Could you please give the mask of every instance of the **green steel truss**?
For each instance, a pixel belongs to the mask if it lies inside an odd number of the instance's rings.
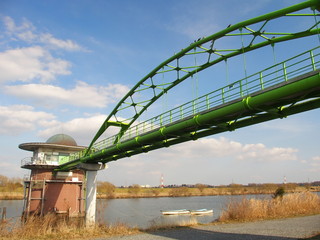
[[[119,126],[120,130],[115,142],[116,144],[125,132],[139,117],[146,109],[164,94],[183,81],[197,73],[220,62],[232,57],[272,44],[308,36],[319,33],[318,26],[319,22],[309,21],[313,23],[309,27],[299,32],[293,32],[281,33],[272,31],[268,32],[266,30],[269,23],[282,17],[298,17],[296,18],[306,17],[306,14],[293,14],[305,8],[319,8],[320,4],[320,0],[310,0],[305,2],[274,12],[242,22],[231,26],[219,32],[195,42],[159,65],[136,84],[124,97],[117,105],[104,122],[93,139],[88,149],[90,149],[95,142],[105,131],[110,126]],[[251,41],[245,46],[241,44],[237,44],[239,46],[232,46],[228,49],[217,49],[214,42],[220,39],[232,38],[239,37],[237,43],[241,42],[241,36],[251,37]],[[198,60],[197,65],[194,65],[194,61],[190,61],[190,55],[196,55]],[[258,29],[254,30],[250,27],[258,23],[263,23]],[[128,113],[132,116],[124,120],[122,117]],[[314,18],[314,11],[307,17]],[[143,100],[143,96],[149,97]],[[162,82],[164,78],[167,82]]]
[[[311,0],[233,25],[219,32],[196,41],[159,65],[135,85],[124,97],[105,120],[85,152],[74,155],[74,160],[59,167],[60,170],[67,170],[74,167],[81,162],[106,162],[147,151],[228,130],[260,122],[300,112],[304,109],[311,109],[319,107],[319,100],[295,104],[296,102],[313,97],[313,91],[307,91],[302,95],[290,93],[287,97],[293,95],[299,96],[299,98],[293,97],[287,102],[282,100],[280,112],[279,101],[275,101],[273,106],[266,106],[259,104],[254,107],[250,100],[255,92],[263,92],[267,89],[274,88],[274,84],[286,84],[287,81],[306,73],[304,72],[305,66],[292,67],[308,61],[307,65],[309,70],[314,75],[304,77],[309,84],[314,84],[319,76],[318,71],[318,49],[311,50],[301,55],[303,59],[293,63],[289,63],[296,60],[290,59],[246,78],[245,83],[241,80],[188,103],[188,107],[181,106],[156,117],[144,123],[134,126],[135,121],[141,116],[144,111],[164,94],[180,83],[199,72],[228,59],[265,46],[308,36],[319,34],[319,14],[315,11],[320,8],[320,0]],[[277,32],[271,29],[280,18],[312,18],[310,25],[298,31]],[[99,138],[110,126],[119,127],[119,134],[101,142],[96,142]],[[212,118],[204,120],[202,112],[209,111],[217,113],[224,112],[226,117],[220,116],[220,120],[212,124]],[[236,112],[227,112],[231,102],[241,99]],[[227,48],[217,48],[218,41],[235,44]],[[309,9],[310,13],[303,13],[299,11]],[[268,97],[264,97],[264,102],[268,101]],[[252,116],[243,120],[243,116]],[[130,116],[124,120],[123,116]],[[183,130],[190,128],[190,132]],[[258,115],[257,112],[266,112]],[[292,106],[286,107],[290,102]],[[247,111],[243,111],[243,105]],[[170,128],[176,129],[171,132]],[[233,41],[228,41],[231,37]],[[201,107],[198,102],[202,102]],[[220,108],[226,104],[225,108]],[[195,65],[195,56],[197,60]]]
[[[214,91],[182,105],[129,128],[118,143],[114,145],[117,135],[111,137],[95,143],[93,149],[89,155],[85,156],[86,150],[73,154],[70,162],[60,165],[59,170],[67,170],[75,167],[81,162],[107,162],[160,148],[165,147],[219,133],[224,132],[278,118],[283,118],[293,114],[315,109],[320,107],[320,46],[265,69],[229,85]]]

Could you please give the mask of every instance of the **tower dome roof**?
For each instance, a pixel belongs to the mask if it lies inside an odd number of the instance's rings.
[[[77,146],[77,144],[75,140],[70,136],[65,134],[57,134],[49,138],[46,142],[46,143],[53,144],[63,145],[72,146]]]

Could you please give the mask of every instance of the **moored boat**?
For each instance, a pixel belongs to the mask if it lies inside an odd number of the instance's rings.
[[[210,210],[206,209],[200,209],[198,210],[190,210],[190,213],[193,215],[197,215],[212,214],[213,212],[212,208],[211,210],[209,209]]]
[[[170,210],[162,211],[160,212],[164,215],[177,215],[186,214],[190,214],[190,211],[186,209],[182,209],[178,210]]]

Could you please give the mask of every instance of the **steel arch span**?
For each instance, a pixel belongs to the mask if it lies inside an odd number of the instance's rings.
[[[278,43],[306,37],[319,34],[319,19],[320,0],[310,0],[283,9],[260,16],[229,26],[225,29],[214,34],[197,40],[156,67],[137,83],[121,100],[105,120],[93,139],[85,153],[78,158],[84,158],[80,162],[85,161],[92,152],[92,148],[95,143],[106,130],[111,126],[119,127],[119,132],[113,139],[113,145],[117,145],[126,132],[146,110],[162,96],[169,91],[173,91],[174,87],[178,85],[187,79],[202,71],[219,63],[248,52],[253,51],[266,46],[273,46]],[[297,22],[301,19],[309,18],[303,28],[297,29],[296,25],[287,25],[285,31],[279,31],[277,27],[277,23],[289,18],[294,18]],[[76,165],[76,160],[74,164],[61,166],[65,169]],[[221,42],[229,44],[226,48],[226,44],[220,44]],[[196,63],[193,58],[197,59]],[[122,116],[130,116],[125,118]],[[127,154],[123,153],[123,157]]]
[[[183,81],[197,73],[206,69],[220,62],[241,54],[269,45],[317,34],[319,33],[318,22],[311,21],[313,24],[298,32],[289,32],[283,33],[270,30],[266,31],[268,24],[273,21],[277,21],[279,18],[308,17],[314,18],[316,9],[320,9],[320,0],[311,0],[274,12],[257,17],[231,26],[210,36],[200,39],[193,43],[159,65],[138,82],[123,98],[116,106],[106,119],[91,142],[89,150],[94,143],[105,131],[110,126],[117,126],[121,128],[115,142],[116,144],[125,132],[141,115],[146,109],[163,95]],[[243,36],[252,38],[246,46],[236,42],[237,46],[230,46],[228,49],[216,48],[215,41],[219,40],[223,41],[227,38],[239,38],[239,42]],[[204,60],[196,65],[188,60],[189,55],[194,55]],[[311,14],[294,14],[306,8],[311,8]],[[129,112],[133,114],[129,118],[123,119],[123,112]],[[168,76],[165,83],[161,82],[158,77],[163,78],[163,74]],[[258,23],[262,24],[254,30],[250,27]],[[141,95],[150,96],[146,99],[142,99]]]

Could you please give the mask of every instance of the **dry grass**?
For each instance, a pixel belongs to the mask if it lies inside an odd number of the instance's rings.
[[[304,193],[296,193],[284,195],[283,198],[279,198],[266,200],[252,199],[248,199],[244,198],[240,201],[233,201],[228,204],[225,210],[222,211],[221,215],[218,220],[222,222],[231,221],[249,221],[265,219],[281,218],[297,216],[297,215],[301,215],[320,214],[320,197],[316,194],[308,192]]]
[[[127,235],[140,232],[136,229],[133,229],[121,223],[113,225],[108,226],[104,225],[97,225],[93,227],[88,228],[84,225],[83,221],[76,221],[73,219],[65,219],[57,218],[57,216],[49,214],[41,218],[34,216],[29,217],[25,224],[22,225],[19,223],[14,224],[9,222],[5,223],[0,223],[0,239],[3,240],[9,239],[12,240],[20,240],[49,239],[59,240],[70,239],[89,239],[95,237],[108,237],[116,235]]]
[[[0,192],[0,199],[3,200],[22,200],[23,198],[23,192]]]
[[[20,224],[20,222],[15,223],[5,222],[0,223],[0,240],[35,240],[33,239],[42,240],[47,240],[84,239],[88,239],[108,237],[118,235],[126,235],[135,234],[140,232],[138,229],[129,227],[122,223],[118,223],[111,225],[98,224],[93,227],[85,227],[84,222],[66,218],[65,219],[59,218],[56,215],[48,214],[43,217],[31,216],[24,224]],[[197,225],[198,223],[195,218],[191,218],[178,221],[179,222],[161,222],[155,223],[146,231],[152,231],[156,230]]]
[[[154,231],[164,229],[168,229],[180,227],[188,227],[198,225],[198,222],[196,218],[181,219],[177,221],[176,219],[172,221],[168,220],[163,221],[163,219],[167,219],[163,217],[162,221],[153,221],[150,226],[145,230],[148,231]]]

